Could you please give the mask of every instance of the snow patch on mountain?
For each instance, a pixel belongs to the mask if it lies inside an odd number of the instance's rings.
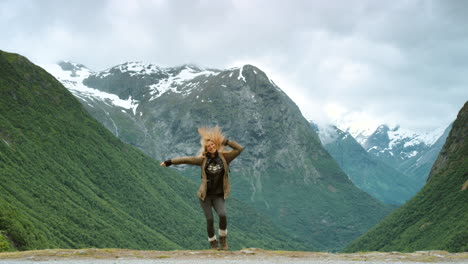
[[[341,122],[341,124],[338,120],[335,124],[338,128],[344,131],[348,132],[362,145],[372,134],[380,132],[378,131],[384,127],[389,127],[388,134],[390,141],[389,145],[389,149],[392,149],[395,145],[405,140],[404,147],[408,147],[415,146],[420,144],[424,144],[428,146],[432,146],[440,137],[444,133],[445,127],[441,127],[434,130],[433,131],[417,132],[407,129],[402,128],[396,124],[395,126],[381,125],[369,124],[368,128],[361,125],[357,125],[347,122]]]
[[[367,152],[369,152],[373,150],[377,150],[378,148],[375,146],[372,147],[368,149],[367,148]]]
[[[428,145],[432,146],[444,133],[447,126],[442,126],[432,131],[424,132],[419,134],[419,138]]]
[[[397,126],[388,130],[388,134],[390,141],[389,145],[390,149],[397,144],[404,142],[404,147],[410,147],[419,145],[423,144],[427,146],[431,146],[441,137],[445,130],[445,128],[441,127],[432,131],[426,132],[417,132],[410,130],[401,128]]]
[[[215,76],[219,74],[219,72],[212,71],[206,70],[201,71],[193,68],[189,66],[184,66],[186,67],[174,76],[171,72],[169,68],[164,70],[168,77],[163,79],[159,80],[159,82],[148,86],[151,96],[150,101],[155,100],[163,94],[169,91],[176,93],[181,93],[182,95],[186,95],[190,94],[193,89],[197,88],[201,84],[198,82],[189,82],[200,76]],[[185,84],[185,89],[177,89]]]
[[[128,110],[132,110],[133,114],[136,115],[136,110],[139,104],[138,100],[133,100],[131,96],[127,100],[120,99],[117,95],[104,92],[87,86],[83,84],[83,80],[90,76],[94,72],[87,68],[77,64],[69,62],[63,62],[74,67],[72,70],[64,70],[59,64],[47,65],[42,65],[40,66],[51,74],[58,80],[71,92],[77,97],[79,97],[85,100],[93,99],[97,99],[101,100],[107,104],[110,104],[121,107]]]
[[[57,79],[60,81],[67,81],[71,83],[82,83],[84,79],[85,79],[89,76],[95,72],[89,69],[82,65],[70,62],[62,61],[59,63],[65,66],[65,65],[69,67],[69,69],[65,70],[58,64],[39,65],[43,68]]]
[[[238,80],[244,80],[242,81],[246,82],[246,80],[244,76],[243,77],[242,73],[244,66],[243,66],[239,68],[239,73]]]
[[[123,73],[127,73],[132,76],[144,75],[148,75],[158,73],[162,71],[162,70],[159,66],[152,64],[148,64],[141,62],[126,62],[126,63],[119,65],[116,66],[106,70],[99,72],[97,76],[103,78],[111,74],[111,71],[116,70],[117,70]]]

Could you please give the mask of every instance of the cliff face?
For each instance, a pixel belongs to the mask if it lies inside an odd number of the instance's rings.
[[[447,250],[454,252],[463,252],[468,250],[468,202],[468,145],[466,141],[468,134],[468,103],[465,104],[458,115],[439,155],[432,168],[427,182],[423,189],[412,199],[399,209],[387,217],[378,225],[347,247],[346,251],[368,251],[372,250],[385,251]]]

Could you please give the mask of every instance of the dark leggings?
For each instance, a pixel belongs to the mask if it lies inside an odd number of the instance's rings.
[[[200,200],[200,205],[204,213],[206,218],[208,237],[211,238],[215,236],[214,223],[214,219],[213,215],[212,208],[214,208],[219,218],[219,229],[226,230],[227,226],[227,220],[225,202],[223,196],[213,195],[207,195],[204,201]]]

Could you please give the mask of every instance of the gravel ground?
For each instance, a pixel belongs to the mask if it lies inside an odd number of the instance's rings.
[[[419,251],[411,253],[389,252],[362,252],[347,254],[337,254],[322,252],[271,251],[251,248],[238,251],[224,251],[204,250],[192,251],[188,250],[174,251],[143,251],[123,249],[55,249],[31,251],[0,253],[0,264],[46,264],[50,263],[59,264],[179,264],[235,264],[239,263],[246,264],[303,264],[307,263],[316,264],[359,264],[363,263],[382,264],[392,264],[461,263],[468,264],[468,252],[460,253],[451,253],[444,251]]]
[[[428,262],[386,262],[376,261],[378,262],[370,261],[344,261],[326,260],[322,261],[300,260],[291,259],[271,260],[225,260],[227,259],[209,260],[205,259],[179,260],[173,259],[175,260],[79,260],[35,261],[13,260],[0,260],[0,264],[281,264],[285,263],[290,264],[329,264],[380,264],[427,264]],[[435,264],[440,263],[452,263],[450,262],[430,262]],[[457,262],[460,263],[468,263],[468,262]]]

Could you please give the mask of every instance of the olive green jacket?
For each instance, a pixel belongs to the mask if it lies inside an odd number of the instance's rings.
[[[224,199],[228,198],[231,188],[229,180],[229,164],[242,152],[243,148],[241,145],[232,140],[228,140],[227,145],[231,147],[233,150],[226,152],[222,152],[218,153],[223,163],[225,170],[223,180]],[[207,158],[206,156],[190,156],[186,157],[183,157],[171,159],[172,164],[185,164],[196,165],[201,166],[202,181],[197,194],[200,199],[203,200],[205,199],[207,191],[207,176],[204,169],[206,164]]]

